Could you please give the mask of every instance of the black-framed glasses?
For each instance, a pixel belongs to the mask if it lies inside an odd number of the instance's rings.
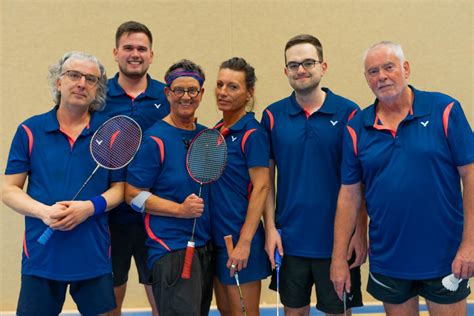
[[[98,83],[99,79],[100,78],[90,74],[84,74],[78,71],[74,70],[68,70],[61,74],[63,76],[67,76],[71,81],[76,82],[80,80],[83,76],[85,78],[85,82],[90,86],[94,86]]]
[[[305,70],[309,70],[313,68],[314,68],[317,63],[322,63],[322,61],[318,61],[313,59],[307,59],[300,62],[296,62],[292,61],[287,63],[286,66],[286,67],[289,71],[294,72],[298,71],[299,67],[302,66]]]
[[[198,96],[201,91],[200,89],[194,88],[185,89],[183,88],[178,87],[174,89],[170,89],[171,93],[172,91],[174,95],[179,98],[183,97],[186,92],[190,98],[193,98]]]

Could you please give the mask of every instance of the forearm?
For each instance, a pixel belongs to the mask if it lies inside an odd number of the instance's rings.
[[[3,203],[16,212],[23,215],[42,219],[45,213],[46,205],[32,198],[25,192],[20,188],[14,186],[10,186],[2,190],[2,199]]]
[[[105,199],[107,203],[107,207],[106,210],[109,211],[113,209],[119,205],[120,203],[124,201],[125,182],[115,182],[113,183],[112,183],[109,189],[102,194],[101,194]]]
[[[18,213],[27,216],[43,219],[46,215],[48,206],[30,197],[23,189],[28,174],[26,172],[18,174],[4,175],[4,183],[2,187],[2,199],[3,203]]]
[[[268,193],[265,202],[263,214],[265,229],[268,230],[272,229],[276,229],[275,222],[275,198],[276,194],[275,187],[275,164],[273,160],[270,160],[269,174],[270,178]]]
[[[463,242],[468,243],[474,246],[474,163],[471,163],[470,165],[463,167],[461,172],[463,188],[463,198],[464,220],[463,238]]]
[[[341,188],[338,199],[334,230],[334,240],[332,260],[334,261],[341,260],[346,261],[346,256],[350,239],[353,234],[358,219],[358,215],[361,203],[361,194],[360,183],[352,185],[342,185]]]
[[[174,217],[180,217],[180,212],[181,204],[159,197],[158,195],[153,194],[146,200],[145,207],[145,212],[154,215]],[[127,183],[125,186],[125,199],[128,204],[131,204],[132,199],[136,197],[141,191],[150,191],[146,188],[138,188],[131,185]]]
[[[365,199],[362,198],[361,204],[359,212],[357,219],[356,227],[355,231],[355,235],[365,238],[367,237],[368,223],[368,216],[366,206]]]

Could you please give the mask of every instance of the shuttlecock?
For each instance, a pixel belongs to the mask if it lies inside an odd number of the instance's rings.
[[[455,291],[458,289],[459,283],[463,280],[454,276],[454,274],[450,274],[442,279],[442,283],[444,287],[450,291]]]

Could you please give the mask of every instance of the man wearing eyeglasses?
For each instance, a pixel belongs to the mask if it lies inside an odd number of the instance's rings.
[[[365,78],[376,99],[373,105],[369,106],[349,122],[344,133],[342,173],[342,182],[335,224],[335,238],[331,277],[339,295],[351,287],[346,264],[343,258],[362,196],[361,183],[365,184],[365,195],[370,222],[370,271],[367,289],[370,294],[383,302],[387,315],[419,315],[419,296],[425,297],[430,315],[449,316],[467,315],[466,298],[470,293],[469,278],[474,276],[474,135],[459,101],[442,93],[421,91],[408,84],[410,73],[410,63],[406,60],[401,45],[390,42],[380,42],[369,48],[364,55]]]
[[[262,123],[269,135],[271,146],[271,155],[270,168],[274,184],[275,166],[278,171],[276,201],[275,207],[275,187],[269,197],[265,213],[266,249],[273,267],[275,248],[284,257],[280,271],[280,296],[287,315],[309,315],[312,286],[316,285],[317,308],[329,315],[343,315],[345,307],[350,308],[362,305],[360,286],[360,265],[366,260],[366,217],[361,216],[360,225],[355,233],[346,260],[350,259],[351,273],[354,286],[344,302],[339,299],[329,278],[329,272],[332,250],[334,220],[337,197],[340,186],[340,168],[342,152],[342,135],[345,124],[359,109],[355,103],[335,94],[331,90],[321,87],[321,81],[327,70],[327,64],[324,60],[322,46],[319,40],[311,35],[303,34],[291,38],[287,43],[284,50],[286,66],[284,70],[290,85],[294,90],[290,96],[269,106],[262,115]],[[270,287],[275,290],[275,276]],[[281,229],[281,237],[278,233],[277,229]]]
[[[19,126],[13,140],[6,169],[2,191],[3,202],[15,211],[25,216],[25,230],[23,246],[21,288],[16,315],[60,315],[68,287],[81,315],[96,315],[106,313],[115,307],[112,272],[109,254],[110,243],[107,212],[123,201],[125,176],[122,172],[112,171],[100,168],[75,199],[71,200],[97,165],[90,153],[89,146],[93,134],[106,121],[107,116],[97,112],[104,106],[107,77],[103,66],[94,56],[78,52],[66,53],[50,70],[49,78],[56,106],[49,112],[29,118]],[[54,229],[54,233],[44,246],[37,241],[47,227]],[[22,191],[28,177],[27,191]]]
[[[164,94],[164,84],[151,78],[148,72],[149,67],[153,60],[152,40],[152,34],[146,25],[129,20],[118,27],[115,38],[116,45],[112,52],[119,69],[118,73],[108,81],[107,103],[104,112],[110,116],[114,116],[120,114],[129,116],[136,120],[144,131],[169,113],[169,104]],[[128,204],[123,203],[109,215],[109,220],[112,242],[112,251],[111,251],[117,307],[111,315],[120,315],[122,305],[126,291],[126,287],[132,258],[133,256],[137,269],[140,283],[145,285],[146,293],[154,316],[158,315],[157,310],[153,297],[151,286],[149,282],[149,272],[146,265],[147,255],[147,249],[145,245],[146,235],[142,215],[135,213]]]

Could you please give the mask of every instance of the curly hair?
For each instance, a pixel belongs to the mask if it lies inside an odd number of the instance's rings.
[[[89,61],[95,63],[100,72],[99,80],[97,84],[96,96],[94,100],[91,102],[89,110],[92,111],[101,111],[105,105],[107,89],[107,77],[105,69],[101,63],[95,56],[81,52],[72,51],[65,54],[61,57],[57,63],[49,67],[49,73],[48,77],[52,95],[55,104],[59,104],[61,100],[61,94],[57,87],[57,82],[62,76],[67,65],[73,60]]]

